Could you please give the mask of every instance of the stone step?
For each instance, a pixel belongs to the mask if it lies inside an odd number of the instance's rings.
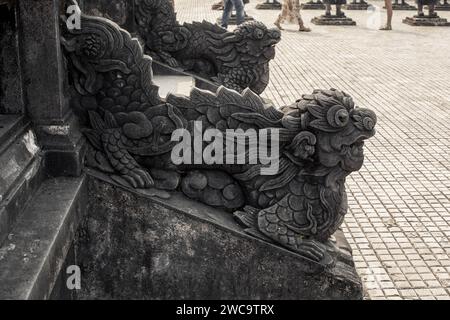
[[[49,179],[43,182],[38,190],[16,222],[8,238],[0,249],[0,299],[45,299],[49,297],[60,272],[82,215],[86,212],[86,204],[87,192],[85,186],[85,176],[75,178],[62,177]]]
[[[40,149],[37,144],[36,139],[29,122],[23,116],[13,115],[0,115],[0,163],[2,164],[0,168],[0,246],[7,237],[16,219],[31,198],[38,187],[43,176],[41,168],[41,158],[39,154]]]

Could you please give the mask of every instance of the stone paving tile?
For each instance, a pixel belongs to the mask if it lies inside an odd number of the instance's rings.
[[[394,11],[393,31],[385,32],[376,30],[385,18],[385,10],[380,10],[383,2],[371,0],[378,9],[374,12],[356,11],[346,12],[358,23],[356,27],[315,26],[310,23],[311,18],[323,13],[315,10],[302,11],[305,22],[314,30],[310,33],[298,33],[295,25],[286,25],[279,43],[275,60],[271,63],[271,83],[263,94],[280,106],[291,103],[304,94],[316,88],[338,88],[352,95],[358,105],[373,109],[378,115],[377,135],[366,143],[366,159],[363,169],[347,178],[347,190],[349,198],[349,211],[343,226],[354,252],[355,265],[364,282],[367,299],[450,299],[450,72],[450,27],[412,27],[401,23],[401,19],[414,13],[406,11]],[[174,0],[180,21],[206,20],[214,22],[221,12],[209,10],[213,0]],[[247,13],[270,26],[279,12],[270,10],[256,10],[255,5],[264,0],[252,1],[246,8]],[[439,12],[439,15],[450,20],[450,12]]]

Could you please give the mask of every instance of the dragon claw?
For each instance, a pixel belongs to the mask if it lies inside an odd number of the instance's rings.
[[[172,58],[167,58],[165,61],[169,66],[175,68],[179,66],[179,64],[176,59]]]
[[[295,249],[298,253],[314,261],[327,266],[333,264],[333,259],[329,253],[328,253],[326,248],[322,245],[313,240],[305,240],[298,244]]]
[[[122,176],[124,180],[128,182],[132,187],[137,188],[146,188],[150,187],[154,185],[154,183],[153,179],[149,173],[142,169],[136,169],[132,171],[131,171],[125,175]]]

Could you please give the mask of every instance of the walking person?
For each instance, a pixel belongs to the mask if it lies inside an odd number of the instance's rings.
[[[299,0],[284,0],[282,6],[281,12],[278,17],[274,24],[281,30],[283,29],[281,25],[286,19],[289,21],[297,22],[299,26],[299,31],[304,32],[310,32],[312,29],[305,27],[300,12],[300,5]]]
[[[380,30],[392,30],[392,19],[393,13],[392,0],[385,0],[385,7],[387,11],[387,21],[386,25],[380,28]]]
[[[224,8],[222,18],[221,26],[226,29],[228,26],[229,19],[233,8],[234,7],[236,11],[236,24],[238,25],[242,24],[245,20],[245,18],[244,5],[243,0],[224,0]]]

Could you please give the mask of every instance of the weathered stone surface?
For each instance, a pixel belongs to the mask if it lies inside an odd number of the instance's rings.
[[[276,0],[265,0],[265,2],[257,4],[256,7],[256,9],[265,10],[280,10],[282,6],[281,3]]]
[[[441,4],[440,2],[435,6],[435,10],[438,11],[450,11],[450,3],[449,5],[448,0],[444,0]]]
[[[126,190],[90,177],[89,182],[90,197],[88,215],[80,227],[76,243],[76,260],[82,269],[82,290],[78,292],[78,299],[362,299],[361,282],[352,265],[339,261],[332,269],[326,269],[293,253],[243,233],[230,214],[192,201],[178,194],[173,194],[169,199],[147,196],[137,191]]]
[[[358,3],[357,0],[353,0],[353,1],[345,6],[345,9],[350,10],[367,10],[371,5],[364,1],[365,0],[360,0]]]
[[[19,52],[17,22],[17,9],[14,4],[0,3],[0,78],[0,114],[24,114],[24,105],[22,93],[21,73],[19,61]]]
[[[393,10],[417,10],[417,7],[413,5],[408,4],[406,1],[406,0],[394,0],[394,2],[392,5]],[[400,3],[398,2],[400,1]],[[385,8],[384,6],[383,8]]]
[[[35,132],[42,148],[45,165],[47,173],[54,176],[64,175],[69,176],[80,176],[85,147],[85,139],[79,131],[77,119],[73,117],[69,104],[69,88],[67,84],[67,75],[60,43],[60,13],[65,11],[64,2],[57,0],[44,0],[40,1],[28,0],[18,1],[18,24],[21,53],[21,64],[24,98],[28,115],[33,123]]]
[[[85,178],[83,176],[78,178],[58,178],[47,180],[41,185],[27,208],[21,215],[15,224],[12,233],[0,248],[0,299],[45,299],[49,298],[63,265],[82,216],[86,213],[87,197],[87,188],[85,188]]]
[[[349,17],[332,15],[326,16],[328,15],[323,15],[318,17],[314,17],[311,21],[313,23],[317,25],[334,25],[351,26],[355,26],[356,22],[350,18]]]
[[[446,26],[446,27],[450,26],[450,24],[447,19],[441,18],[437,16],[430,17],[424,16],[416,16],[412,17],[406,17],[403,21],[403,23],[413,26],[439,26],[441,27]]]
[[[317,1],[311,0],[311,1],[301,4],[301,9],[306,10],[323,10],[325,9],[325,5],[322,1],[318,0]]]
[[[29,121],[24,116],[8,115],[0,115],[0,162],[2,165],[0,168],[0,246],[7,237],[11,229],[19,214],[27,204],[43,178],[41,162],[39,154],[40,149],[37,143],[35,135],[31,128]]]

